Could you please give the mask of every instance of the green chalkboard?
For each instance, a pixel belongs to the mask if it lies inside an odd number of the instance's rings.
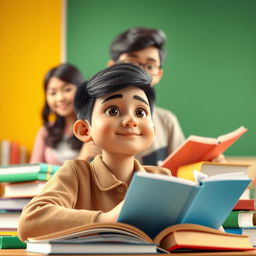
[[[109,57],[108,48],[114,36],[128,28],[135,26],[144,26],[163,29],[166,33],[168,38],[166,47],[167,57],[164,67],[164,75],[162,80],[157,86],[157,104],[174,112],[178,117],[186,137],[191,134],[211,137],[215,137],[233,130],[242,125],[248,128],[248,132],[227,151],[227,155],[255,156],[256,152],[256,52],[256,0],[123,0],[67,0],[67,33],[66,47],[67,61],[77,65],[87,78],[106,66]]]

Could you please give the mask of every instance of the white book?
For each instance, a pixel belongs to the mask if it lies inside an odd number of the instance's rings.
[[[21,197],[33,197],[38,194],[42,189],[44,185],[47,182],[41,181],[32,181],[28,182],[20,182],[6,183],[2,183],[3,189],[3,193],[2,197],[5,198],[11,198],[16,197],[14,198]]]
[[[0,149],[1,155],[1,165],[6,165],[10,164],[10,141],[6,140],[2,140],[1,143],[1,151]]]
[[[0,198],[0,210],[22,210],[25,205],[32,199],[30,198],[10,198],[12,199],[4,198]]]
[[[9,229],[16,229],[18,225],[18,223],[21,213],[21,211],[10,211],[0,210],[0,229],[4,228]]]

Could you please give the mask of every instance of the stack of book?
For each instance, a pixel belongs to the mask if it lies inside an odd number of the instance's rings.
[[[15,142],[7,140],[0,140],[0,165],[20,164],[22,164],[26,163],[27,157],[27,152],[25,147]]]
[[[10,165],[0,166],[0,189],[1,187],[0,196],[0,248],[25,248],[26,244],[20,241],[17,236],[17,228],[19,219],[23,208],[33,197],[39,193],[41,189],[45,182],[51,178],[54,173],[58,170],[59,166],[50,165],[48,164],[40,163],[38,164],[24,164]]]
[[[223,224],[223,225],[225,232],[234,234],[245,235],[249,236],[250,241],[254,247],[255,245],[256,247],[256,199],[240,199],[235,206]]]

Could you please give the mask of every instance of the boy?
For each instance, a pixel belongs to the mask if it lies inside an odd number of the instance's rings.
[[[127,30],[117,36],[112,42],[110,46],[110,51],[111,59],[108,63],[109,66],[120,62],[131,63],[139,66],[149,73],[151,75],[152,79],[151,85],[154,86],[160,82],[163,74],[163,69],[162,69],[165,56],[164,45],[165,45],[166,37],[162,30],[154,29],[143,27],[136,27]],[[184,142],[184,136],[177,118],[172,112],[155,106],[153,117],[156,131],[156,136],[152,145],[145,151],[135,157],[143,164],[158,165],[171,153]],[[170,89],[167,88],[166,91]]]
[[[68,160],[47,183],[40,194],[31,200],[24,208],[19,222],[18,233],[21,240],[33,237],[88,224],[94,222],[115,222],[120,211],[127,188],[135,171],[150,172],[171,175],[169,170],[163,168],[150,166],[141,166],[134,155],[145,150],[154,140],[155,131],[151,116],[155,97],[154,90],[150,85],[151,79],[147,73],[138,67],[131,64],[124,63],[111,66],[101,71],[78,88],[75,99],[75,108],[79,119],[74,126],[74,134],[83,142],[93,141],[96,145],[102,148],[102,155],[97,155],[91,163],[81,160]]]

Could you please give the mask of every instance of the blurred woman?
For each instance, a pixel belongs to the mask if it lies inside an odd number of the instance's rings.
[[[47,73],[44,80],[45,104],[42,111],[43,126],[39,130],[36,137],[30,161],[30,163],[37,163],[42,162],[52,164],[61,165],[65,160],[77,158],[81,158],[85,160],[90,160],[92,154],[93,157],[99,150],[93,143],[89,143],[84,144],[73,135],[73,125],[76,120],[76,117],[73,104],[74,99],[77,88],[84,80],[83,76],[79,70],[75,66],[65,63],[52,68]]]

